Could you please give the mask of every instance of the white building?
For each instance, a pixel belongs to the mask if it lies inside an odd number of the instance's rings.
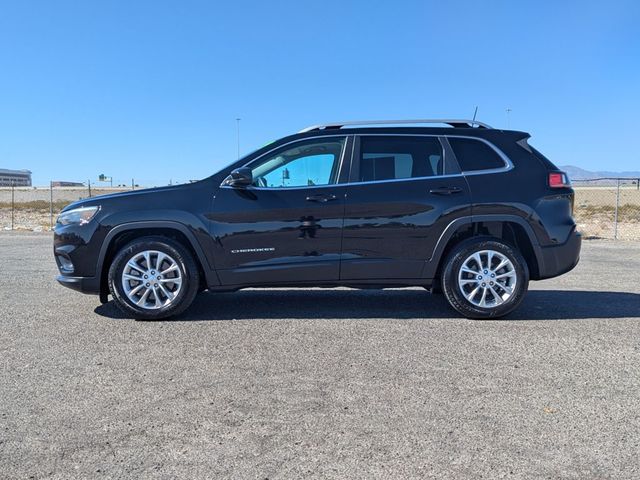
[[[32,172],[28,170],[19,170],[1,169],[0,167],[0,187],[21,186],[32,186],[32,181],[31,176]]]

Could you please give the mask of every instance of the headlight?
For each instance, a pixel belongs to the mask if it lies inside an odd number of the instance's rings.
[[[96,214],[100,208],[99,206],[93,206],[91,207],[85,207],[77,208],[70,210],[64,212],[59,215],[56,222],[61,225],[67,225],[76,224],[83,225],[89,222]]]

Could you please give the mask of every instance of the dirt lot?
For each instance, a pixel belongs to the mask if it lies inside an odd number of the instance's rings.
[[[506,320],[480,322],[460,319],[441,298],[417,289],[376,291],[332,290],[252,290],[230,294],[202,294],[184,317],[173,321],[137,322],[123,317],[112,304],[100,305],[95,297],[78,294],[56,284],[50,234],[0,234],[0,339],[0,478],[384,478],[478,478],[621,479],[640,478],[640,273],[640,242],[585,241],[581,262],[574,271],[557,279],[534,283],[523,305]]]
[[[626,240],[640,240],[640,190],[635,186],[629,186],[620,189],[620,196],[618,202],[617,230],[615,226],[616,212],[616,197],[617,193],[615,187],[574,187],[576,193],[574,214],[579,228],[586,237],[607,238],[615,238]]]
[[[0,187],[0,230],[9,230],[12,224],[12,203],[14,207],[13,212],[13,221],[14,229],[36,231],[48,230],[62,208],[71,202],[94,196],[130,190],[122,188],[92,188],[90,193],[88,188],[64,187],[57,187],[52,191],[48,188],[36,188],[20,187],[14,189],[12,202],[12,189],[7,187]]]

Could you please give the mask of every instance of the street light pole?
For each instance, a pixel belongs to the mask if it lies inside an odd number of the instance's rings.
[[[236,118],[237,128],[237,158],[240,159],[240,122],[241,118]]]

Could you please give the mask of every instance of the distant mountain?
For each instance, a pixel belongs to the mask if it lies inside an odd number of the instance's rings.
[[[596,172],[583,169],[575,166],[568,165],[566,166],[558,166],[561,170],[565,171],[571,180],[605,178],[640,178],[640,171],[613,172],[609,171],[596,171]]]

